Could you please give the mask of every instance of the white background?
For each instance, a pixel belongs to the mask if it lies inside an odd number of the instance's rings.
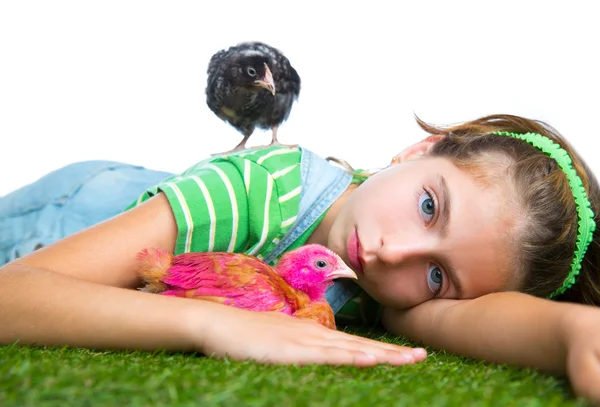
[[[163,1],[0,1],[0,196],[33,181],[47,172],[72,162],[90,159],[116,160],[174,172],[180,171],[211,154],[231,148],[241,140],[241,134],[212,114],[205,103],[206,66],[213,52],[245,40],[261,40],[281,49],[300,73],[303,89],[288,121],[279,129],[281,143],[299,143],[325,156],[332,155],[346,159],[356,167],[369,168],[386,165],[393,154],[424,136],[413,120],[413,113],[437,125],[455,123],[494,113],[510,113],[546,121],[568,137],[596,172],[600,173],[595,147],[600,135],[598,120],[600,113],[600,15],[592,1],[501,1],[495,2],[437,1],[394,2],[390,1]],[[249,145],[264,144],[270,140],[270,132],[256,132]],[[188,146],[174,152],[173,143]]]

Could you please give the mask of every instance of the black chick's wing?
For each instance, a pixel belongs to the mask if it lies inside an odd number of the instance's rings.
[[[208,106],[214,113],[219,114],[221,103],[227,90],[226,89],[226,84],[223,77],[225,66],[224,61],[226,60],[229,52],[228,50],[220,50],[212,56],[209,62],[207,72],[206,101]]]

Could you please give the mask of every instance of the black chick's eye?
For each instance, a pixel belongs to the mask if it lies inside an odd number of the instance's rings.
[[[257,75],[257,71],[252,67],[247,67],[246,70],[247,74],[251,77],[255,77]]]
[[[327,267],[327,262],[323,260],[318,260],[315,262],[315,266],[320,269],[323,269]]]

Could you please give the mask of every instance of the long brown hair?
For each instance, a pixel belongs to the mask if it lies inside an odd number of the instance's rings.
[[[519,139],[490,134],[495,131],[519,133],[533,132],[541,134],[560,144],[570,155],[575,169],[583,182],[597,223],[600,204],[600,192],[597,180],[578,154],[554,128],[544,122],[511,115],[491,115],[472,121],[449,126],[434,126],[416,118],[420,128],[431,134],[447,136],[433,146],[428,155],[448,158],[460,168],[468,171],[484,181],[494,172],[488,169],[499,161],[489,160],[490,157],[501,157],[502,177],[509,180],[514,193],[514,202],[523,223],[517,228],[514,245],[515,254],[513,266],[518,273],[521,291],[540,297],[547,297],[559,287],[569,273],[575,250],[578,222],[575,202],[565,174],[554,160],[538,149]],[[557,299],[596,305],[600,305],[600,223],[594,234],[593,239],[582,262],[582,267],[575,284]]]

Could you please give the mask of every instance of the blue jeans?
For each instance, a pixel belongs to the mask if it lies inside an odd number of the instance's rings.
[[[0,265],[8,262],[74,233],[119,214],[148,188],[155,185],[172,174],[123,163],[108,161],[86,161],[71,164],[48,174],[34,182],[0,198]]]

